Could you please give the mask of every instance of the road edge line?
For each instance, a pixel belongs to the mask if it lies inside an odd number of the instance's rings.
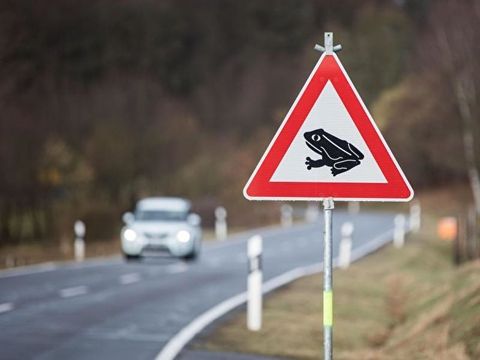
[[[242,292],[223,301],[201,314],[172,337],[157,355],[154,360],[174,360],[188,343],[199,333],[211,323],[246,302],[247,298],[246,292]],[[309,265],[295,268],[273,278],[265,282],[262,287],[262,292],[266,294],[300,278],[322,272],[323,268],[323,261]],[[364,256],[374,252],[392,241],[393,228],[376,237],[367,243],[352,251],[352,260],[356,261]],[[338,255],[333,263],[335,268],[337,265]]]

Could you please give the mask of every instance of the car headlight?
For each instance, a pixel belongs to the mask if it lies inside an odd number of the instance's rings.
[[[192,236],[190,232],[186,230],[180,230],[176,235],[178,241],[182,243],[186,243],[190,240]]]
[[[123,231],[123,238],[127,241],[135,241],[137,238],[137,233],[132,229],[128,228]]]

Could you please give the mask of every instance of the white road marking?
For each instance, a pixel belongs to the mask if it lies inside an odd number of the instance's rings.
[[[247,295],[245,291],[218,304],[205,312],[195,319],[173,337],[169,341],[157,356],[155,360],[173,360],[190,340],[207,326],[214,321],[228,312],[241,305],[246,302]],[[277,288],[301,277],[322,271],[322,263],[318,263],[311,265],[297,268],[274,278],[268,281],[263,284],[263,293],[267,293]]]
[[[4,313],[13,310],[14,306],[13,303],[3,303],[1,304],[0,305],[0,313]]]
[[[73,287],[69,288],[61,289],[59,293],[62,298],[68,298],[72,297],[86,294],[88,291],[88,290],[87,286],[76,286],[78,287]]]
[[[155,360],[173,360],[192,339],[207,326],[214,321],[225,314],[246,302],[247,296],[246,292],[242,292],[218,304],[205,312],[196,318],[170,339],[157,356]],[[296,268],[271,279],[263,284],[263,293],[267,293],[287,284],[302,277],[319,273],[323,271],[323,261],[310,265]],[[352,260],[356,260],[368,254],[377,250],[391,241],[393,230],[391,229],[373,239],[352,252]],[[337,258],[333,262],[334,266],[338,263]]]
[[[186,264],[180,263],[178,264],[176,264],[167,266],[166,271],[167,273],[172,274],[181,273],[187,271],[188,267]]]
[[[140,275],[137,273],[128,273],[130,274],[125,274],[120,276],[119,281],[121,284],[125,285],[134,283],[140,281]]]
[[[97,339],[121,340],[125,340],[139,342],[164,342],[168,340],[168,336],[158,335],[147,334],[139,333],[113,333],[97,331],[88,331],[88,335]]]

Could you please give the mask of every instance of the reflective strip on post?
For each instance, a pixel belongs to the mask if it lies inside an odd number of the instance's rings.
[[[333,293],[330,289],[330,291],[324,291],[323,294],[323,320],[324,326],[332,327],[333,325]]]

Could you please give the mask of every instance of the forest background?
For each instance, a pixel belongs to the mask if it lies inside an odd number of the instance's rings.
[[[366,0],[362,1],[292,0],[275,1],[191,0],[91,0],[87,1],[51,0],[47,3],[30,0],[3,0],[0,6],[0,245],[58,241],[71,237],[74,219],[84,219],[90,239],[111,239],[118,236],[123,212],[131,209],[137,199],[150,195],[182,196],[192,199],[195,210],[203,216],[205,225],[210,225],[214,207],[220,204],[226,207],[233,226],[251,226],[268,222],[272,204],[251,204],[242,197],[243,186],[319,56],[312,47],[323,42],[323,31],[334,31],[334,40],[345,48],[339,56],[417,193],[428,189],[461,185],[471,189],[471,202],[480,209],[479,161],[480,147],[480,2],[471,0]]]

